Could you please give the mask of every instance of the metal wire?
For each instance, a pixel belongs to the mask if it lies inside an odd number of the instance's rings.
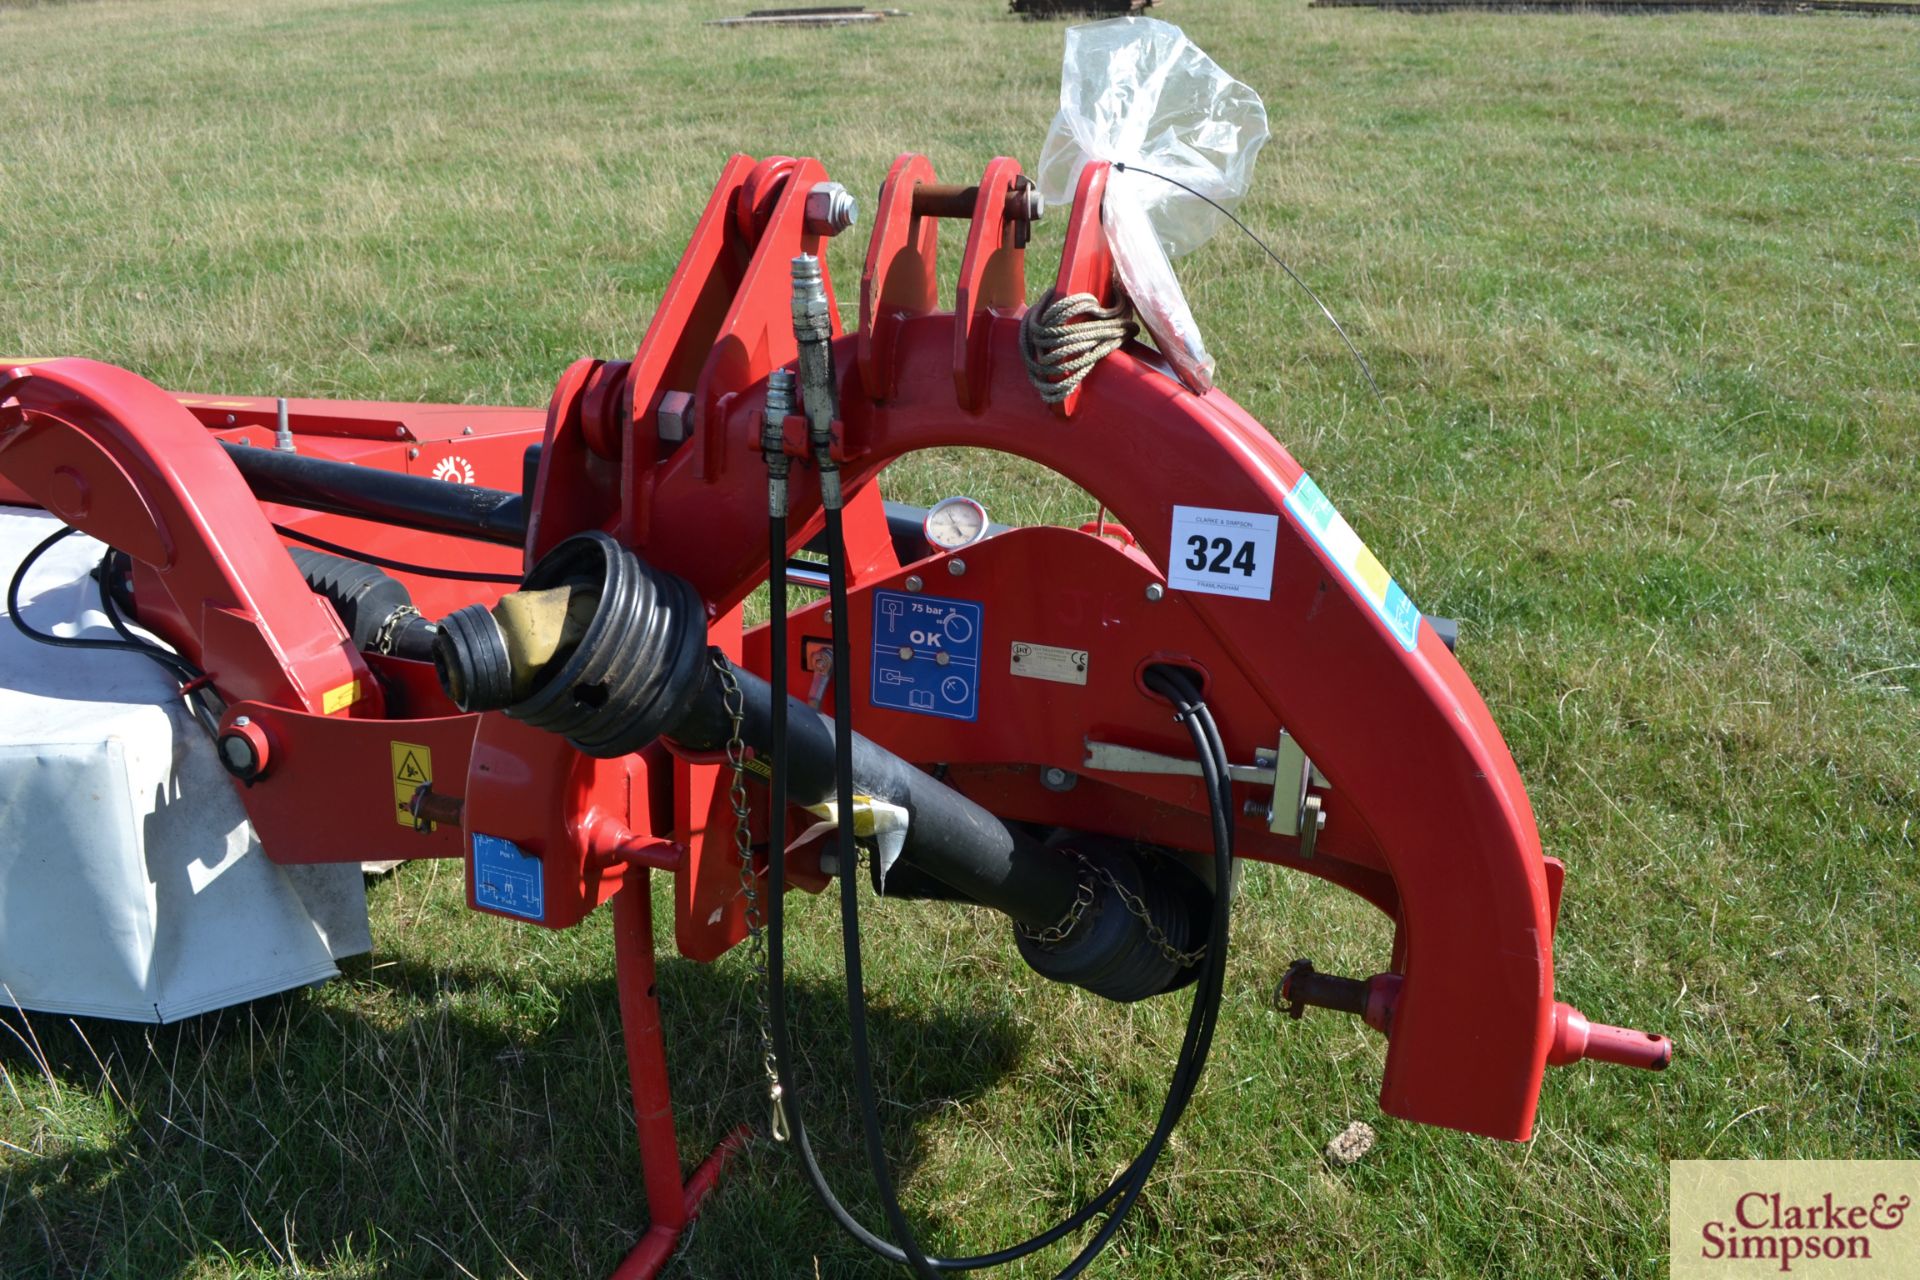
[[[1325,302],[1275,251],[1232,212],[1205,194],[1172,177],[1136,166],[1115,162],[1113,168],[1119,172],[1132,172],[1164,181],[1202,200],[1224,216],[1257,245],[1310,297],[1336,331],[1356,362],[1377,399],[1384,406],[1385,399],[1366,360]]]

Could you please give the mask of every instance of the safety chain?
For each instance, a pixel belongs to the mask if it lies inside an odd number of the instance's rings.
[[[729,661],[717,651],[710,656],[722,688],[723,704],[731,726],[724,751],[732,777],[728,795],[735,818],[734,846],[739,863],[739,880],[748,934],[748,961],[755,978],[759,1010],[759,1032],[770,1105],[770,1130],[775,1141],[787,1142],[789,1135],[770,1024],[769,972],[765,943],[765,927],[753,858],[746,786],[746,748],[742,735],[745,700]]]
[[[1094,865],[1083,855],[1075,854],[1085,871],[1111,888],[1126,909],[1146,926],[1147,939],[1170,962],[1178,968],[1189,968],[1201,962],[1208,953],[1205,944],[1185,953],[1174,947],[1153,917],[1147,904],[1118,881],[1108,869]],[[1023,935],[1033,942],[1049,945],[1061,942],[1074,930],[1094,901],[1093,885],[1084,877],[1079,880],[1079,894],[1061,921],[1043,930],[1033,931],[1022,925],[1018,927]]]
[[[1077,880],[1078,890],[1075,900],[1061,920],[1053,925],[1041,930],[1034,930],[1023,924],[1017,924],[1018,931],[1030,941],[1044,945],[1053,945],[1064,941],[1078,925],[1094,902],[1094,889],[1089,879],[1082,877]],[[1083,867],[1087,865],[1085,859],[1081,856],[1080,861]]]
[[[1207,950],[1205,944],[1189,952],[1178,951],[1155,922],[1146,903],[1127,889],[1107,869],[1094,867],[1093,874],[1106,882],[1115,892],[1129,912],[1141,920],[1146,926],[1148,940],[1177,968],[1187,968],[1197,964],[1205,957]]]
[[[390,654],[399,630],[407,623],[422,616],[419,610],[411,605],[402,605],[395,609],[384,621],[372,639],[371,646],[374,652],[383,655]]]

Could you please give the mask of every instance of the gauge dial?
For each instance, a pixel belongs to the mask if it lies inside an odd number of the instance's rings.
[[[979,502],[967,497],[950,497],[939,502],[927,512],[923,528],[928,542],[941,550],[954,551],[978,541],[986,535],[989,521],[985,509]]]

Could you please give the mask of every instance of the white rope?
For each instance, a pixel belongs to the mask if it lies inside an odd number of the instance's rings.
[[[1047,404],[1060,403],[1077,388],[1094,366],[1138,332],[1125,297],[1111,307],[1102,307],[1092,293],[1078,293],[1054,300],[1051,293],[1024,313],[1021,323],[1021,345],[1029,379]]]

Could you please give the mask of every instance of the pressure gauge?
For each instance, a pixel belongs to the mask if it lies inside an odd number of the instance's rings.
[[[988,529],[988,516],[983,506],[972,498],[956,496],[942,500],[928,511],[923,526],[925,537],[930,544],[944,551],[957,551],[985,537]]]

